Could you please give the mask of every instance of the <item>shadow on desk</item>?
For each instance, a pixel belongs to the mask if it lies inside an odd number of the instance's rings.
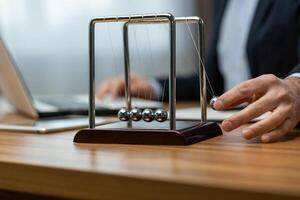
[[[260,137],[256,137],[256,138],[249,140],[244,139],[242,135],[242,131],[244,127],[244,126],[242,127],[237,129],[232,131],[233,132],[224,132],[224,137],[222,137],[222,144],[263,144],[261,141]],[[268,144],[279,143],[283,143],[288,142],[292,140],[294,140],[300,137],[300,130],[299,128],[295,128],[287,134],[281,138],[276,142],[270,143]],[[219,142],[219,139],[217,138],[215,139],[214,139],[209,140],[213,142],[215,141]],[[267,144],[266,144],[264,145],[269,145]],[[238,138],[237,136],[238,134]]]
[[[5,190],[0,190],[0,199],[7,200],[68,200],[64,198],[51,197],[42,195],[35,195],[26,193],[16,192]]]

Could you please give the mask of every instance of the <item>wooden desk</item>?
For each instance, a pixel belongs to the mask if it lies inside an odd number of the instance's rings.
[[[246,141],[240,135],[241,130],[239,130],[190,146],[147,146],[125,145],[75,145],[72,141],[75,131],[43,135],[5,132],[0,132],[0,189],[58,197],[88,199],[179,199],[268,199],[283,199],[300,198],[300,142],[299,131],[289,134],[282,142],[269,144],[261,144],[258,140]]]

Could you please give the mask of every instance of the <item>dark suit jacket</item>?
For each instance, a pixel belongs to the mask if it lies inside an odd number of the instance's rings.
[[[253,22],[251,26],[246,49],[252,78],[265,74],[273,74],[279,77],[286,77],[289,73],[300,72],[300,0],[260,0],[254,16]],[[226,9],[227,4],[227,0],[215,0],[213,35],[209,51],[207,55],[206,70],[216,95],[222,95],[224,88],[223,78],[219,70],[219,66],[216,48],[218,42],[220,30],[220,25],[222,22],[224,10]],[[195,76],[183,78],[177,77],[177,100],[192,100],[199,99],[199,82],[198,77]],[[165,97],[165,101],[167,98],[168,90]],[[161,84],[164,81],[160,80]]]

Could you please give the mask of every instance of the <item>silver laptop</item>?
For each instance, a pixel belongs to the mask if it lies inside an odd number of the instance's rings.
[[[11,55],[0,37],[0,82],[3,94],[16,109],[18,111],[32,118],[38,118],[77,114],[87,114],[88,104],[88,95],[54,95],[32,96],[27,86]],[[101,101],[96,101],[96,114],[99,115],[115,114],[120,108],[125,106],[124,98],[120,98],[113,101],[109,97]],[[158,108],[162,106],[161,102],[133,98],[133,105],[142,108]]]

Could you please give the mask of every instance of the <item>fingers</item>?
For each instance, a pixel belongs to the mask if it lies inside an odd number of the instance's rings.
[[[96,94],[96,97],[99,99],[103,99],[105,95],[106,96],[109,92],[110,94],[109,90],[110,92],[109,87],[109,85],[107,84],[103,85],[102,85],[98,90]]]
[[[278,107],[280,108],[275,109],[269,117],[252,125],[247,128],[243,130],[243,137],[246,139],[250,139],[256,137],[273,130],[279,126],[287,119],[288,115],[286,114],[287,112],[287,110],[282,107]]]
[[[98,91],[96,96],[100,99],[103,99],[105,96],[110,94],[113,99],[114,99],[118,96],[122,95],[124,92],[124,80],[120,78],[115,78],[117,79],[113,79],[103,84]]]
[[[264,78],[264,76],[260,76],[260,77],[253,79],[249,80],[238,85],[228,91],[218,98],[213,107],[217,110],[223,110],[227,108],[229,108],[238,103],[241,103],[241,100],[244,100],[246,102],[253,98],[253,96],[266,92],[268,88],[268,84]]]
[[[242,99],[234,103],[226,108],[227,109],[231,109],[236,107],[246,102],[250,103],[251,102],[249,98],[245,98],[243,99]]]
[[[253,103],[248,105],[248,106],[239,112],[235,114],[228,119],[223,121],[222,126],[222,128],[226,131],[230,131],[246,123],[268,111],[273,110],[276,106],[276,102],[272,99],[271,95],[265,95],[260,99]]]
[[[123,96],[125,92],[125,81],[123,77],[121,79],[117,79],[119,80],[115,83],[117,84],[113,84],[112,90],[111,92],[112,98],[115,98],[119,96]]]
[[[218,98],[214,105],[215,110],[223,110],[235,106],[244,102],[252,102],[244,109],[228,119],[223,121],[222,126],[225,131],[230,131],[269,111],[273,111],[269,117],[250,126],[243,131],[244,138],[249,139],[260,136],[263,142],[270,142],[278,140],[278,138],[290,131],[297,123],[299,119],[297,111],[300,106],[297,103],[297,95],[291,91],[294,88],[289,85],[289,82],[285,82],[273,75],[264,75],[257,78],[241,83]]]
[[[286,119],[279,127],[267,133],[263,134],[261,138],[262,142],[266,143],[270,142],[274,142],[278,140],[281,137],[291,130],[293,126],[292,125],[292,121],[290,119]]]
[[[150,84],[148,83],[141,83],[138,85],[132,85],[131,90],[131,94],[134,96],[146,99],[157,99],[157,95],[155,94],[154,90]]]
[[[152,99],[157,97],[154,94],[154,90],[149,82],[144,78],[140,76],[135,74],[131,74],[130,77],[131,82],[131,86],[130,91],[131,91],[131,95],[134,96],[147,99]],[[112,79],[104,83],[98,90],[97,94],[97,98],[102,99],[107,95],[110,94],[113,99],[117,97],[117,96],[121,96],[124,95],[125,91],[125,81],[123,76],[119,76],[117,77]]]

